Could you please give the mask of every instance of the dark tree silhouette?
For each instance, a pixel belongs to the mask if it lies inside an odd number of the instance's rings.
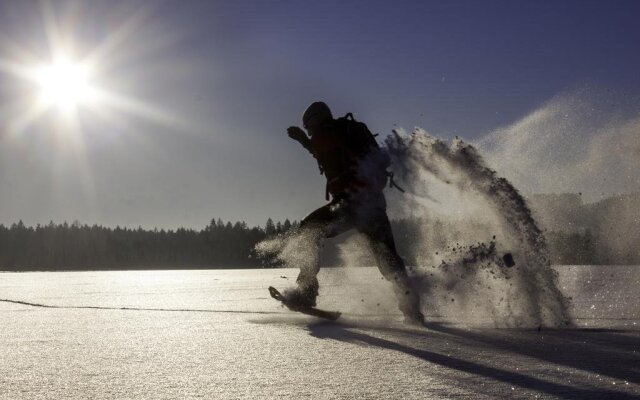
[[[22,221],[13,224],[8,228],[0,224],[0,269],[17,271],[36,270],[73,270],[199,268],[257,268],[267,265],[253,255],[254,245],[267,236],[266,230],[258,227],[249,228],[245,222],[224,222],[220,219],[214,219],[201,231],[182,228],[175,230],[145,230],[140,227],[134,229],[117,227],[113,228],[83,225],[76,221],[70,225],[66,222],[59,224],[50,223],[44,226],[26,227]],[[269,218],[267,226],[275,235],[276,229],[273,220]],[[295,225],[288,223],[289,228]]]
[[[265,227],[249,227],[242,221],[233,223],[212,218],[208,225],[200,231],[182,228],[175,230],[145,230],[140,227],[134,229],[117,227],[109,228],[96,225],[83,225],[79,222],[56,224],[52,221],[47,224],[28,228],[21,220],[7,227],[0,223],[0,270],[21,271],[46,270],[171,269],[182,268],[250,268],[271,267],[279,265],[276,261],[255,257],[254,248],[257,243],[269,236],[281,234],[297,227],[299,222],[286,220],[282,224],[268,217]],[[610,230],[596,224],[596,228],[577,232],[547,231],[545,235],[551,252],[552,262],[557,264],[640,264],[640,253],[636,250],[624,253],[613,251],[602,244]],[[445,251],[448,244],[441,231],[454,232],[456,227],[454,222],[437,220],[406,219],[391,222],[399,252],[409,265],[415,265],[418,255],[413,253],[415,240],[427,241],[432,247],[430,251]],[[598,216],[598,212],[593,212],[594,218]]]

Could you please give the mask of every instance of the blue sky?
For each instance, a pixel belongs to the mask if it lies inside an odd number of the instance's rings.
[[[63,36],[80,58],[123,31],[120,39],[101,55],[96,83],[166,115],[168,119],[150,118],[143,113],[117,109],[105,114],[79,109],[82,148],[66,146],[64,136],[51,137],[59,118],[54,109],[18,133],[7,128],[16,117],[15,103],[28,102],[28,89],[13,75],[0,68],[0,115],[3,127],[0,133],[0,223],[7,224],[21,219],[30,224],[76,219],[88,223],[151,227],[204,226],[212,217],[262,224],[267,217],[299,219],[323,202],[324,184],[313,159],[285,136],[287,126],[298,125],[301,113],[310,102],[324,99],[338,115],[351,112],[383,136],[397,125],[409,129],[420,126],[445,139],[458,135],[474,142],[498,128],[512,124],[560,93],[591,86],[630,106],[625,112],[637,114],[640,95],[640,23],[640,3],[632,1],[482,1],[387,1],[310,1],[52,2],[4,1],[0,6],[0,61],[25,62],[10,49],[19,47],[46,61],[49,49],[43,15],[50,9]]]

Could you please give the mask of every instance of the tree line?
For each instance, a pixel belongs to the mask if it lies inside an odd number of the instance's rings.
[[[250,227],[243,221],[233,223],[214,219],[202,230],[179,228],[175,230],[151,230],[83,225],[77,222],[26,227],[21,220],[8,227],[0,224],[0,270],[14,271],[95,270],[124,269],[150,269],[247,268],[276,267],[282,264],[278,260],[256,256],[254,249],[256,244],[268,237],[286,232],[298,226],[296,221],[275,222],[269,217],[264,227]],[[635,246],[610,249],[603,237],[606,232],[611,237],[610,229],[601,229],[595,232],[588,229],[577,232],[555,231],[548,230],[545,234],[553,264],[640,264],[640,254]],[[442,254],[446,253],[450,240],[474,243],[475,233],[487,230],[481,225],[474,227],[470,221],[462,227],[452,221],[426,220],[391,220],[398,250],[408,264],[413,265],[419,262],[419,254],[414,254],[416,250]],[[335,265],[339,251],[335,244],[329,243],[324,249],[325,261]],[[425,246],[416,246],[415,240],[423,242]],[[615,238],[614,243],[626,243]]]
[[[202,230],[179,228],[175,230],[155,229],[151,230],[123,228],[119,227],[112,228],[95,225],[90,226],[76,222],[72,223],[38,225],[34,227],[26,227],[21,220],[8,227],[0,224],[0,270],[22,271],[55,270],[147,269],[178,268],[255,268],[269,263],[254,256],[254,245],[268,236],[285,232],[298,224],[287,220],[275,223],[270,217],[264,227],[248,227],[245,222],[224,222],[220,219],[214,219]]]

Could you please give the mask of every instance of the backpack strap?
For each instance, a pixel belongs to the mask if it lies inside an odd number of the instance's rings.
[[[386,172],[388,179],[389,177],[389,188],[395,188],[399,190],[400,192],[405,193],[405,190],[397,184],[394,180],[394,174],[392,171],[388,171]]]

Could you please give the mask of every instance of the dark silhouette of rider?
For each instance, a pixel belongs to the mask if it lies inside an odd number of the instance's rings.
[[[341,126],[334,118],[328,106],[322,102],[315,102],[308,107],[303,116],[303,125],[308,134],[298,127],[292,126],[287,129],[288,135],[297,141],[315,157],[321,170],[327,180],[326,194],[331,195],[331,202],[314,211],[301,221],[300,234],[305,235],[308,245],[313,246],[315,255],[301,267],[297,280],[298,288],[288,293],[288,301],[305,306],[315,306],[319,287],[317,277],[320,267],[318,254],[321,241],[325,238],[333,237],[354,228],[364,236],[372,251],[380,271],[385,278],[393,283],[395,293],[406,321],[422,323],[424,318],[420,310],[419,296],[412,286],[407,274],[404,262],[397,252],[389,220],[386,211],[386,203],[383,191],[386,181],[386,176],[381,180],[371,166],[375,165],[374,152],[367,149],[356,149],[347,139],[347,133],[342,131]]]

